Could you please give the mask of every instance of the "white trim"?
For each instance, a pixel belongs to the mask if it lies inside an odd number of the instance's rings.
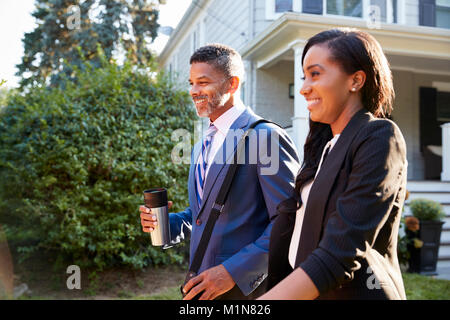
[[[450,71],[441,71],[433,70],[421,69],[409,67],[402,67],[390,66],[391,70],[396,71],[403,71],[421,74],[426,74],[444,76],[450,76]]]
[[[265,0],[265,6],[266,20],[275,20],[279,18],[285,12],[278,12],[280,13],[275,12],[275,10],[276,0]],[[292,0],[293,2],[292,7],[292,11],[301,13],[302,11],[302,0]]]
[[[301,13],[302,11],[302,0],[293,0],[293,10],[294,12],[298,12]]]
[[[432,83],[432,87],[437,89],[438,91],[443,92],[450,92],[450,82],[445,82],[433,81]]]
[[[394,0],[386,0],[386,23],[394,23],[394,16],[393,3],[392,1]]]
[[[397,0],[397,24],[401,24],[402,25],[406,24],[406,4],[405,0]]]

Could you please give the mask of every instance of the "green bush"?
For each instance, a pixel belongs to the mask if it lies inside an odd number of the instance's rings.
[[[85,64],[82,71],[75,68],[71,80],[62,80],[56,88],[42,84],[26,89],[25,93],[12,95],[7,106],[0,111],[0,223],[4,224],[9,241],[24,255],[41,248],[56,254],[59,260],[79,265],[100,268],[118,265],[127,265],[139,268],[154,264],[181,263],[187,248],[164,250],[152,246],[148,235],[141,230],[138,206],[143,203],[142,191],[151,187],[167,187],[169,200],[174,202],[173,210],[180,210],[188,204],[186,186],[189,165],[172,163],[171,150],[180,141],[172,141],[171,134],[176,129],[183,128],[192,133],[195,112],[186,93],[177,89],[162,75],[156,75],[153,67],[149,72],[127,63],[122,66],[103,60],[103,67],[95,69]]]
[[[415,199],[410,202],[410,208],[413,216],[420,220],[424,221],[429,220],[441,220],[445,215],[442,206],[437,202],[432,200],[424,199]]]

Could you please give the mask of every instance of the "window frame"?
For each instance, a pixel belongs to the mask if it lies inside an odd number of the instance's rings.
[[[387,21],[381,23],[399,24],[403,24],[405,20],[404,18],[405,10],[404,11],[405,4],[405,0],[397,0],[395,9],[394,11],[393,0],[386,0],[387,3],[386,8],[387,12],[386,13]],[[362,17],[356,17],[332,14],[328,14],[326,10],[327,6],[327,0],[323,0],[322,11],[322,16],[327,17],[343,17],[359,21],[368,19],[368,15],[370,6],[370,0],[361,0],[363,5],[363,13]],[[266,0],[265,4],[266,14],[266,20],[275,20],[279,18],[284,12],[275,13],[276,0]],[[302,13],[303,4],[303,0],[293,0],[293,12]],[[394,12],[396,12],[397,17],[394,17]],[[393,22],[396,20],[398,22]]]
[[[274,20],[278,19],[281,15],[285,13],[286,12],[278,12],[280,13],[275,12],[276,4],[276,0],[266,0],[265,5],[266,16],[266,20]],[[292,11],[295,12],[301,13],[302,5],[302,0],[292,0],[293,2],[293,6]]]
[[[347,16],[343,15],[328,14],[326,10],[327,6],[327,1],[329,0],[322,0],[323,2],[323,11],[322,15],[328,17],[343,17],[351,19],[360,20],[364,20],[364,21],[368,20],[369,16],[370,0],[361,0],[362,2],[362,17]],[[399,21],[398,17],[396,20],[393,14],[394,11],[393,0],[386,0],[386,22],[380,22],[383,23],[387,23],[392,24],[395,20]],[[399,2],[403,2],[403,0],[398,0],[396,1],[397,7],[395,11],[396,11],[398,16],[399,8]]]

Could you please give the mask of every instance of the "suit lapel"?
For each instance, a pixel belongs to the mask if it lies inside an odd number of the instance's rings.
[[[370,114],[363,109],[357,112],[350,121],[344,130],[333,148],[323,163],[321,168],[311,188],[307,203],[301,234],[299,248],[297,254],[295,266],[297,266],[306,259],[311,252],[317,247],[320,240],[323,220],[331,189],[340,170],[350,145],[353,140],[360,129],[370,119]]]
[[[229,166],[230,156],[232,160],[235,150],[235,146],[230,148],[232,141],[239,141],[245,131],[245,128],[248,126],[251,114],[249,109],[247,108],[234,122],[231,126],[226,136],[223,144],[218,150],[210,167],[207,175],[203,192],[203,197],[199,212],[200,215],[210,195],[213,186],[217,183],[221,184],[223,181],[216,181],[220,173],[224,168]],[[229,145],[227,149],[227,140]]]

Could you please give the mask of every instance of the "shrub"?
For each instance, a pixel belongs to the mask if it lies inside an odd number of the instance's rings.
[[[142,232],[138,208],[143,202],[142,190],[152,187],[167,187],[169,199],[174,201],[174,210],[180,210],[187,205],[186,183],[189,165],[171,163],[171,151],[178,142],[170,140],[174,129],[183,128],[192,133],[195,113],[187,93],[177,90],[164,75],[153,76],[127,63],[122,66],[103,60],[102,68],[94,69],[86,63],[82,70],[75,68],[71,80],[62,80],[55,88],[41,84],[27,89],[27,93],[15,94],[0,114],[0,223],[4,224],[10,242],[16,245],[23,255],[41,248],[54,252],[58,258],[78,265],[100,268],[117,265],[125,265],[141,268],[148,265],[182,262],[185,248],[162,251],[159,247],[152,247],[148,234]]]
[[[413,216],[420,220],[424,221],[429,220],[441,220],[444,216],[444,212],[442,206],[437,202],[432,200],[424,199],[415,199],[410,202],[410,208]]]

